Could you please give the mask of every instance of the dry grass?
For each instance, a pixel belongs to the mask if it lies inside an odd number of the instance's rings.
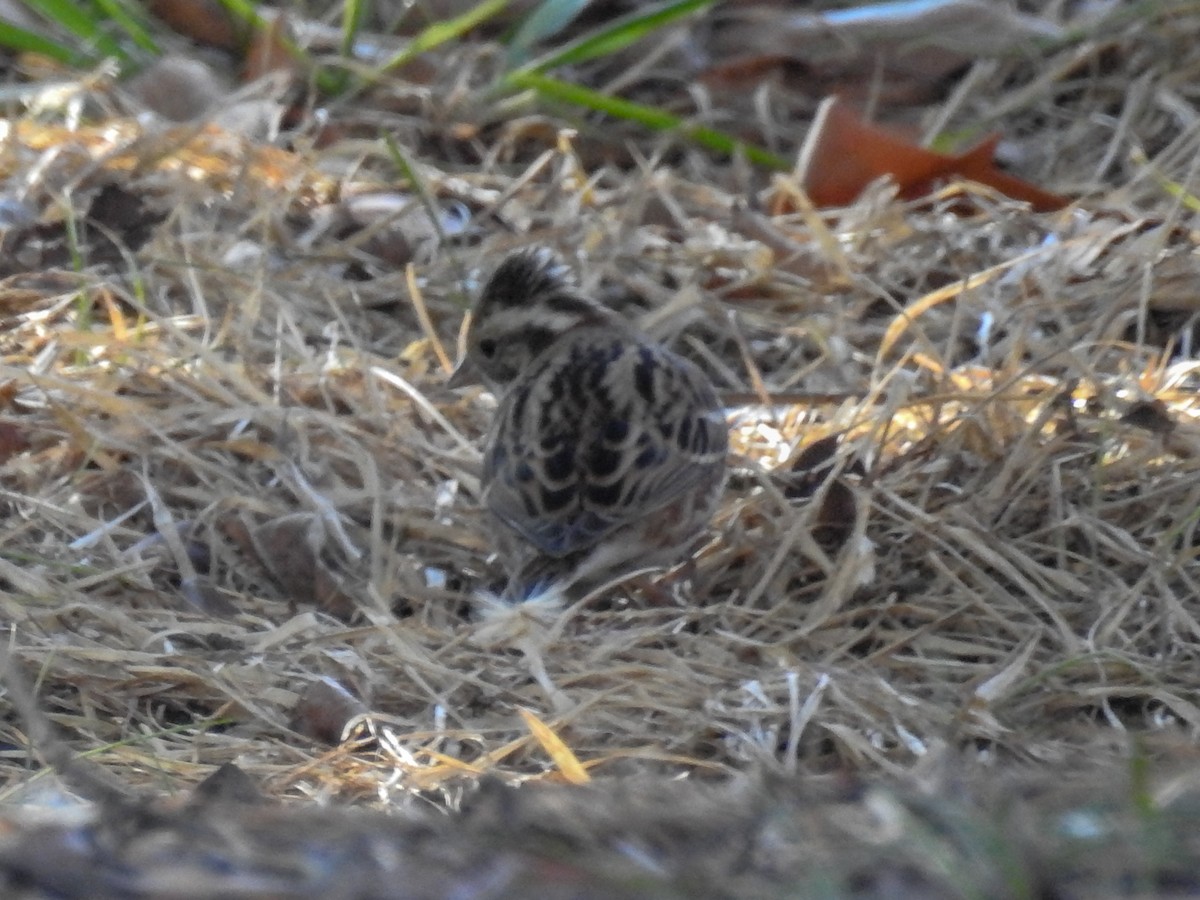
[[[419,198],[395,221],[363,218],[364,195],[393,177],[387,148],[365,138],[287,154],[210,130],[144,133],[129,122],[71,133],[31,118],[13,122],[2,164],[12,190],[39,218],[5,232],[0,345],[0,614],[10,625],[9,650],[64,739],[133,790],[179,793],[233,761],[274,797],[390,802],[411,792],[447,805],[484,773],[518,782],[582,762],[592,775],[833,771],[910,776],[953,756],[969,768],[1035,760],[1059,772],[1084,755],[1123,767],[1135,739],[1150,758],[1190,743],[1200,729],[1197,523],[1200,518],[1200,374],[1192,357],[1200,276],[1191,188],[1200,147],[1188,74],[1197,64],[1194,17],[1135,26],[1103,46],[1069,48],[1026,73],[1021,62],[982,70],[952,116],[996,120],[1026,153],[1026,175],[1084,198],[1068,211],[1040,215],[963,185],[921,203],[901,204],[880,188],[847,210],[772,216],[757,211],[794,188],[673,146],[670,164],[600,165],[587,127],[573,139],[542,115],[493,124],[496,113],[450,90],[471,77],[449,59],[446,80],[352,114],[410,150],[443,212],[453,200],[471,210],[463,233],[440,241]],[[499,577],[477,500],[478,446],[493,405],[483,393],[452,394],[442,387],[469,291],[504,252],[537,239],[574,254],[590,287],[607,290],[711,372],[730,400],[736,474],[692,577],[631,580],[567,608],[489,615],[472,595]],[[322,679],[337,679],[373,711],[375,740],[324,747],[296,708]],[[790,469],[804,448],[841,434],[827,480]],[[30,796],[24,749],[0,756],[8,801]],[[548,723],[567,749],[533,738],[520,709]],[[9,717],[1,740],[25,748],[22,722]],[[144,212],[123,210],[137,198],[160,219],[139,235]]]

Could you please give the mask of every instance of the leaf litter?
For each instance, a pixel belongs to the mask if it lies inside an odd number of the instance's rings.
[[[0,594],[9,658],[57,737],[32,741],[29,716],[4,723],[5,815],[0,872],[10,896],[330,896],[573,896],[747,896],[840,890],[892,896],[1031,896],[1050,889],[1072,897],[1124,883],[1194,888],[1192,752],[1197,730],[1197,479],[1196,238],[1188,203],[1197,138],[1174,115],[1191,101],[1149,49],[1174,33],[1154,22],[1129,30],[1101,70],[1067,66],[1072,48],[1048,52],[1049,80],[994,68],[959,105],[962,116],[1006,108],[1006,130],[1038,145],[1025,172],[1081,201],[1044,214],[962,181],[903,202],[883,183],[836,211],[771,202],[803,195],[787,175],[761,176],[661,137],[614,156],[590,123],[495,111],[462,99],[422,118],[377,108],[374,122],[410,154],[429,199],[398,178],[384,143],[360,138],[284,149],[213,125],[154,127],[124,118],[75,127],[31,116],[9,120],[3,171],[20,214],[6,228],[0,340]],[[479,444],[495,405],[482,392],[444,389],[470,292],[505,253],[536,239],[572,253],[586,283],[710,370],[730,405],[733,479],[708,539],[689,570],[633,576],[583,599],[482,615],[477,595],[501,576],[478,497]],[[134,798],[80,808],[90,779],[37,767],[59,742]],[[1124,144],[1146,149],[1152,162],[1113,152],[1101,109],[1119,111]],[[1131,109],[1118,79],[1162,80]],[[408,98],[431,107],[468,68]],[[240,771],[266,798],[212,782]],[[342,862],[314,875],[312,840]]]

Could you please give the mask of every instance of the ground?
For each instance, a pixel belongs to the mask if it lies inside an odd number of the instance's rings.
[[[1096,32],[973,62],[903,101],[884,90],[893,127],[998,132],[1017,175],[1071,202],[1051,211],[951,177],[908,199],[882,181],[847,206],[808,206],[799,176],[562,107],[488,93],[495,53],[484,39],[432,53],[422,82],[399,77],[273,135],[208,121],[173,124],[133,116],[121,83],[79,81],[84,118],[29,105],[7,121],[0,296],[0,601],[8,631],[0,881],[13,897],[1036,897],[1191,896],[1200,893],[1196,774],[1200,465],[1196,362],[1196,10],[1153,4]],[[536,240],[563,250],[593,290],[709,371],[726,401],[734,447],[726,499],[691,567],[629,578],[567,604],[500,609],[485,596],[501,575],[479,499],[479,450],[495,401],[480,389],[446,389],[466,305],[496,260]],[[782,68],[755,86],[697,79],[720,128],[796,156],[827,84]],[[640,100],[683,102],[647,75]]]

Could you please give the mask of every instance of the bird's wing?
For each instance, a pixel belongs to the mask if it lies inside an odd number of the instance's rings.
[[[553,354],[511,390],[500,407],[485,463],[486,503],[493,513],[547,555],[563,556],[590,548],[614,531],[661,508],[701,482],[723,478],[728,438],[724,417],[708,379],[694,365],[656,344],[590,335]]]

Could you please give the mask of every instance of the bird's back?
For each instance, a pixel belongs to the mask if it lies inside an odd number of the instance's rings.
[[[692,533],[705,525],[723,481],[728,436],[723,414],[709,380],[692,363],[633,331],[605,326],[579,328],[567,333],[533,361],[505,397],[499,409],[485,460],[484,481],[488,506],[497,517],[542,553],[556,558],[577,554],[630,531],[683,499],[688,507],[704,506],[702,513],[680,510],[678,515],[699,520]],[[654,540],[654,535],[633,534],[632,540]],[[672,531],[671,525],[689,526],[687,522],[666,523],[659,528]],[[679,540],[677,535],[663,534],[664,540]]]

